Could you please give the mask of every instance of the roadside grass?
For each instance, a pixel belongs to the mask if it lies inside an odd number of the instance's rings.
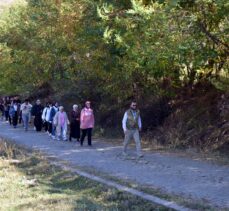
[[[91,210],[121,210],[125,211],[130,210],[156,210],[161,211],[166,210],[172,210],[149,202],[138,197],[117,190],[98,183],[64,170],[62,168],[52,164],[41,154],[38,152],[27,151],[5,140],[0,140],[0,205],[0,210],[8,211],[9,210]]]
[[[95,169],[90,168],[86,167],[77,167],[77,170],[79,170],[90,173],[90,174],[98,176],[117,183],[127,187],[132,188],[157,197],[168,201],[172,201],[176,203],[192,210],[201,211],[228,211],[228,209],[224,208],[215,207],[211,206],[209,202],[207,200],[201,199],[194,199],[190,197],[183,197],[179,195],[166,193],[162,190],[159,189],[146,186],[137,184],[132,181],[125,179],[125,181],[113,176],[100,172]],[[74,167],[69,166],[70,170],[71,168],[74,173]]]

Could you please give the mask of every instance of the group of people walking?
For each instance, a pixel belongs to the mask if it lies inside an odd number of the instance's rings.
[[[45,107],[42,106],[40,100],[37,100],[36,105],[33,106],[31,113],[34,118],[34,125],[37,131],[41,131],[43,125],[45,130],[52,139],[56,140],[71,141],[75,138],[82,146],[84,142],[86,135],[88,136],[88,145],[91,146],[91,140],[92,130],[94,127],[94,114],[91,108],[91,104],[88,100],[85,104],[85,106],[80,112],[78,105],[74,104],[72,110],[68,116],[63,106],[59,106],[57,102],[55,103],[47,103]],[[70,130],[69,137],[67,137],[68,125],[70,125]]]
[[[94,113],[91,107],[91,102],[86,100],[84,108],[80,110],[78,105],[73,105],[71,112],[67,114],[63,106],[59,106],[57,102],[53,103],[49,102],[44,106],[42,105],[40,99],[36,101],[35,105],[31,105],[27,98],[22,104],[18,97],[14,97],[13,99],[7,98],[3,98],[3,101],[0,101],[0,110],[2,114],[2,119],[8,122],[16,129],[17,125],[22,123],[26,132],[33,117],[34,121],[34,129],[38,132],[42,131],[42,129],[54,140],[72,141],[74,139],[79,142],[81,146],[83,146],[84,140],[87,135],[88,141],[88,146],[92,146],[92,131],[94,127],[95,123]],[[135,140],[136,146],[137,156],[142,158],[141,144],[139,132],[141,131],[142,127],[140,112],[137,108],[137,104],[134,100],[130,105],[130,107],[125,113],[122,122],[122,126],[125,136],[124,140],[123,155],[126,156],[127,154],[127,148],[129,143],[132,138]],[[70,130],[68,134],[68,127]]]
[[[88,145],[91,146],[92,144],[92,131],[95,123],[93,110],[91,109],[91,105],[90,101],[86,101],[84,108],[80,112],[78,105],[73,105],[72,111],[68,115],[65,111],[63,106],[59,106],[57,102],[53,103],[48,102],[45,106],[42,105],[40,99],[36,101],[35,105],[32,106],[27,98],[23,103],[17,98],[10,99],[6,98],[0,103],[0,110],[2,114],[2,118],[15,128],[17,127],[17,125],[22,123],[25,131],[28,131],[29,124],[33,117],[34,121],[34,129],[38,132],[42,131],[42,129],[54,140],[72,141],[74,139],[79,142],[82,147],[86,136],[88,137]],[[68,125],[70,125],[69,137],[67,137],[68,131]]]
[[[1,102],[0,103],[0,110],[2,114],[1,117],[2,119],[5,118],[5,120],[9,122],[9,124],[13,126],[15,128],[18,126],[16,125],[23,123],[23,125],[26,131],[28,130],[28,122],[29,122],[31,117],[30,113],[32,106],[27,99],[26,101],[25,99],[24,103],[21,103],[20,99],[16,97],[12,99],[7,98]]]

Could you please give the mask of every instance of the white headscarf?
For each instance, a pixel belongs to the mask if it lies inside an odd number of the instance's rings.
[[[64,111],[64,107],[62,106],[60,106],[59,109],[60,112],[63,108]]]
[[[73,110],[76,111],[78,109],[78,105],[74,104],[73,106]]]

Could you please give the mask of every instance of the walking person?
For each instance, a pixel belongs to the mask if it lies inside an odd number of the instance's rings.
[[[0,101],[0,110],[1,114],[0,115],[1,115],[0,119],[3,120],[4,118],[4,106],[3,101]]]
[[[11,114],[10,116],[10,112],[11,104],[12,106],[14,102],[12,97],[10,97],[9,100],[8,104],[8,108],[9,112],[8,110],[9,116],[9,122],[11,126],[13,123],[13,118]]]
[[[78,107],[78,105],[73,105],[73,109],[70,114],[70,130],[69,141],[72,141],[72,138],[76,138],[76,139],[79,143],[80,135],[80,113]]]
[[[12,125],[13,121],[12,123],[13,119],[14,113],[13,101],[11,100],[9,104],[7,106],[8,114],[9,124]]]
[[[54,118],[59,109],[58,107],[58,103],[56,102],[57,103],[53,104],[51,108],[49,122],[50,122],[49,127],[49,131],[51,131],[51,135],[52,139],[55,139],[56,135],[56,127],[54,123]]]
[[[13,118],[15,114],[14,105],[13,107],[13,103],[12,101],[9,107],[9,113],[10,125],[11,125]]]
[[[41,104],[40,100],[37,100],[35,105],[32,108],[31,115],[34,116],[34,126],[37,132],[40,132],[42,129],[43,121],[42,123],[42,118],[43,106]]]
[[[51,103],[46,103],[46,107],[44,109],[42,114],[42,118],[44,125],[45,132],[47,132],[50,136],[51,134],[49,130],[49,126],[50,120],[49,121],[50,117],[51,107],[52,107]]]
[[[94,128],[94,124],[95,122],[93,110],[91,108],[91,103],[90,101],[86,101],[85,106],[82,110],[81,112],[80,119],[80,127],[82,131],[82,135],[80,141],[81,146],[83,146],[83,143],[86,136],[88,137],[88,146],[91,146],[92,144],[92,139],[91,141],[92,133],[92,129]]]
[[[123,154],[126,156],[127,155],[126,150],[127,152],[127,147],[129,143],[129,141],[133,138],[135,141],[136,145],[136,149],[138,158],[143,157],[143,155],[141,151],[141,144],[139,132],[140,132],[142,128],[142,124],[140,115],[140,111],[137,108],[137,104],[134,100],[133,103],[132,101],[130,107],[125,113],[122,122],[122,127],[125,135],[124,144]]]
[[[23,104],[22,104],[20,109],[22,113],[22,118],[25,131],[28,131],[28,129],[31,113],[32,105],[30,104],[28,99],[26,99]]]
[[[10,104],[11,104],[8,96],[6,99],[5,97],[4,107],[4,109],[5,121],[8,122],[8,120],[11,126],[11,119],[9,115]]]
[[[19,108],[21,105],[21,101],[19,97],[20,96],[15,96],[14,99],[14,101],[16,101]],[[21,111],[19,111],[18,118],[18,123],[21,124],[22,120],[22,115]]]
[[[66,112],[64,111],[64,107],[62,106],[60,106],[59,110],[56,114],[53,121],[55,126],[56,126],[57,140],[61,140],[62,137],[63,141],[67,141],[67,129],[69,122]]]
[[[20,104],[16,103],[18,102],[14,100],[11,105],[9,110],[9,114],[12,120],[12,124],[15,129],[17,126],[20,113]]]

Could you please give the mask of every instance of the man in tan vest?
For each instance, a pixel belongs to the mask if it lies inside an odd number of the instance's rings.
[[[141,151],[141,144],[139,132],[140,132],[142,128],[142,124],[140,115],[140,111],[137,108],[137,103],[134,101],[132,101],[130,107],[125,113],[122,121],[122,125],[125,136],[124,143],[123,155],[126,156],[127,154],[126,152],[129,141],[133,138],[135,141],[136,145],[136,149],[138,158],[144,157]]]

